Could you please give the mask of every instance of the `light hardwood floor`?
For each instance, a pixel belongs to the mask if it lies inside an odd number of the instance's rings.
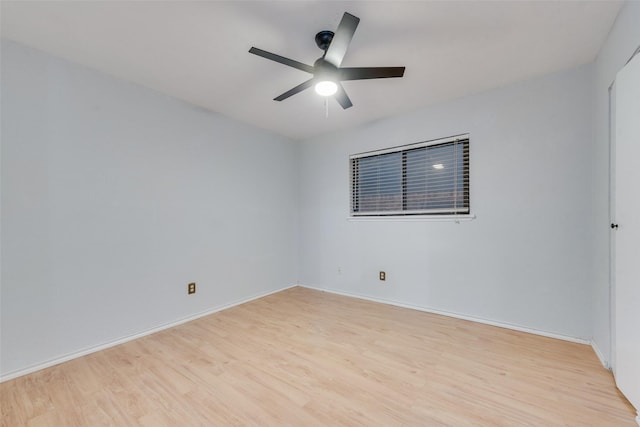
[[[301,426],[365,425],[370,426],[592,426],[596,427],[635,426],[633,409],[615,388],[611,373],[603,368],[590,347],[466,321],[300,288],[294,288],[112,348],[0,384],[2,427],[29,426],[224,426],[228,425]]]

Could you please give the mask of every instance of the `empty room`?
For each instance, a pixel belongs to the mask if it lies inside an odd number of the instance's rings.
[[[0,164],[1,170],[0,405],[1,427],[170,426],[552,426],[640,427],[640,226],[638,197],[640,142],[640,1],[38,1],[0,0]]]

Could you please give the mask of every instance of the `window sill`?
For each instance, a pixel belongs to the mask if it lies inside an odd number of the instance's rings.
[[[471,221],[477,218],[475,214],[462,214],[460,215],[428,215],[394,216],[349,216],[346,220],[351,221],[375,222],[382,221],[411,222],[457,222],[455,223]]]

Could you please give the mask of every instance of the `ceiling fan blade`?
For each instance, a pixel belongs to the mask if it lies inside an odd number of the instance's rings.
[[[358,25],[360,20],[359,18],[346,12],[345,12],[340,23],[326,52],[324,58],[324,59],[338,68],[341,64]]]
[[[314,67],[279,55],[271,53],[255,47],[250,47],[252,48],[248,52],[282,64],[304,71],[313,75],[314,71]]]
[[[337,101],[342,107],[344,109],[350,108],[353,105],[350,99],[346,93],[343,86],[338,82],[337,84],[338,88],[336,93],[334,96]]]
[[[338,80],[354,80],[369,79],[388,78],[403,77],[405,67],[359,67],[357,68],[340,68],[338,71]]]
[[[276,101],[281,101],[298,93],[312,86],[314,79],[312,78],[291,89],[275,98],[273,99]]]

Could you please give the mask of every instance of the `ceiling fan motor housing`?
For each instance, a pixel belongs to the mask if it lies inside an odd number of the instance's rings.
[[[338,68],[321,57],[314,62],[314,78],[321,80],[337,80],[338,74],[337,72]]]

